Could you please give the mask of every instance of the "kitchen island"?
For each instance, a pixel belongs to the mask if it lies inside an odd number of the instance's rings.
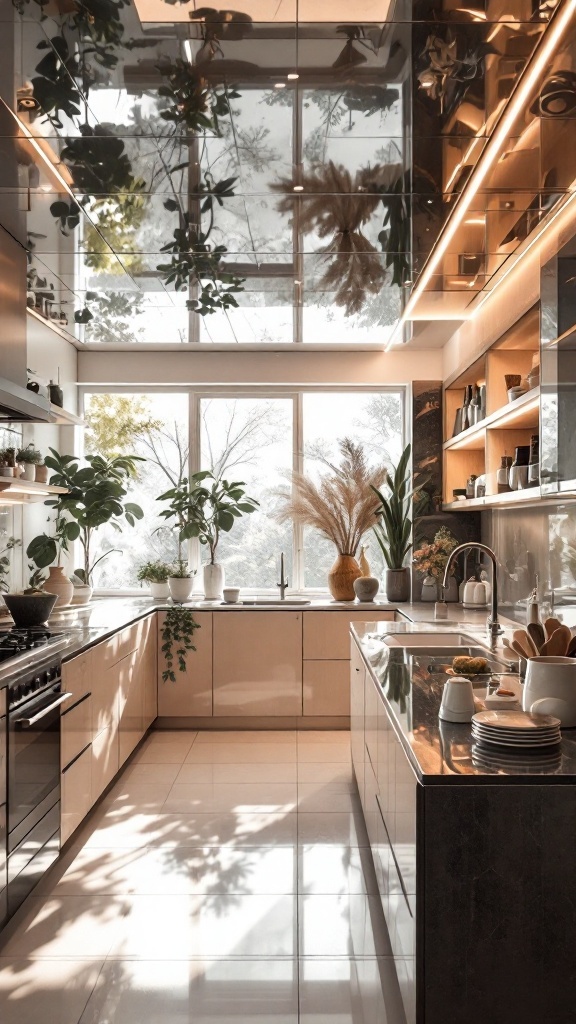
[[[576,731],[564,731],[560,749],[547,758],[525,755],[517,761],[489,756],[475,748],[469,725],[441,723],[437,716],[445,674],[441,665],[452,660],[438,644],[439,623],[427,648],[421,638],[410,648],[410,626],[374,622],[352,627],[351,692],[352,756],[384,911],[386,917],[408,1021],[421,1024],[477,1024],[487,1021],[515,1024],[568,1024],[576,1019],[576,974],[573,953],[576,943],[576,879],[573,866],[573,850],[576,839]],[[477,634],[470,635],[471,647],[477,642]]]

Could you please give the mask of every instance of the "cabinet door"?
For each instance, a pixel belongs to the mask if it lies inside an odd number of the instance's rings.
[[[214,662],[213,675],[215,716],[289,716],[302,714],[302,613],[289,611],[225,613],[214,614]]]
[[[92,741],[92,772],[91,783],[92,787],[91,802],[95,802],[113,779],[119,770],[119,746],[117,725],[113,725],[101,731]]]
[[[303,613],[303,660],[348,660],[350,656],[349,626],[351,622],[370,621],[376,618],[380,621],[394,621],[395,612],[367,609],[363,611],[307,611]]]
[[[72,694],[71,698],[61,706],[63,711],[74,704],[88,693],[91,689],[91,669],[92,651],[87,651],[80,655],[62,663],[62,682],[63,690]]]
[[[158,715],[158,672],[157,649],[157,631],[156,612],[145,620],[145,627],[143,631],[141,646],[139,652],[140,663],[139,668],[142,677],[143,693],[143,731],[146,731]]]
[[[87,695],[69,710],[62,713],[61,720],[61,766],[64,770],[69,764],[92,740],[92,719],[91,696]]]
[[[339,661],[320,660],[316,661],[303,661],[303,716],[339,716],[348,717],[350,713],[350,669],[348,661]]]
[[[365,668],[363,660],[355,640],[351,639],[350,677],[351,703],[350,708],[351,730],[351,743],[352,759],[357,782],[361,798],[363,800],[364,789],[365,751],[365,731],[364,710],[365,688]]]
[[[82,822],[88,813],[92,804],[92,754],[91,747],[89,744],[72,763],[63,770],[61,780],[61,841],[63,844]]]
[[[119,744],[119,765],[121,766],[140,740],[144,732],[143,723],[143,698],[144,692],[143,679],[140,669],[141,665],[138,652],[133,652],[119,662],[116,668],[118,675],[118,722]]]
[[[180,673],[176,659],[173,667],[177,682],[163,681],[162,676],[165,669],[165,659],[162,649],[163,642],[162,633],[165,616],[164,612],[158,612],[158,715],[179,717],[194,716],[208,717],[212,715],[212,627],[212,612],[194,612],[194,618],[200,627],[193,635],[193,640],[196,650],[188,653],[186,660],[186,670]]]
[[[93,662],[92,695],[92,734],[93,738],[102,730],[112,727],[117,727],[118,717],[119,662],[102,669],[97,658]]]

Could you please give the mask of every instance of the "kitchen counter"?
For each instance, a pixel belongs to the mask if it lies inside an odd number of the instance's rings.
[[[452,655],[443,659],[440,653],[432,654],[432,646],[424,654],[410,653],[403,647],[388,646],[384,637],[423,632],[422,623],[392,623],[375,621],[371,623],[356,623],[351,626],[367,668],[382,694],[388,716],[407,756],[420,781],[426,785],[451,783],[462,784],[523,784],[562,783],[573,784],[576,779],[576,729],[564,730],[558,756],[543,766],[531,753],[512,764],[486,760],[474,742],[469,724],[453,724],[439,720],[438,715],[443,685],[448,677],[442,667],[452,662]],[[506,675],[505,685],[522,693],[518,676]],[[486,641],[476,630],[462,625],[458,630],[470,633],[472,640]],[[451,631],[438,622],[426,630],[434,633]],[[494,657],[507,660],[508,652],[501,647]],[[480,699],[485,693],[485,686],[475,692]]]

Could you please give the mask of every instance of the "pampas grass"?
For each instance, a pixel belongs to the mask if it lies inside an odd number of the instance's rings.
[[[337,467],[325,460],[325,465],[331,470],[316,483],[301,473],[292,473],[292,491],[280,490],[276,492],[284,504],[273,516],[281,523],[289,520],[314,528],[335,545],[340,554],[355,556],[362,536],[377,523],[375,495],[373,488],[381,488],[387,476],[386,467],[381,466],[371,469],[368,465],[362,447],[346,438],[338,443],[343,460]]]

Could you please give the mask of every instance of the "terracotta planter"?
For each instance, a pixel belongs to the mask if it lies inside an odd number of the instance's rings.
[[[399,603],[408,601],[410,596],[410,571],[408,567],[398,569],[387,569],[385,574],[386,584],[386,594],[387,600],[391,603]]]
[[[43,590],[48,593],[57,595],[56,607],[61,608],[70,604],[74,593],[74,587],[69,578],[65,576],[63,568],[58,566],[52,566],[49,571],[49,575],[48,579],[43,586]]]
[[[354,601],[355,597],[354,585],[354,581],[362,575],[360,568],[356,560],[352,555],[346,554],[339,554],[328,575],[328,586],[334,600],[339,601]]]
[[[48,479],[49,471],[47,466],[43,464],[35,465],[35,481],[41,483],[47,483]]]

